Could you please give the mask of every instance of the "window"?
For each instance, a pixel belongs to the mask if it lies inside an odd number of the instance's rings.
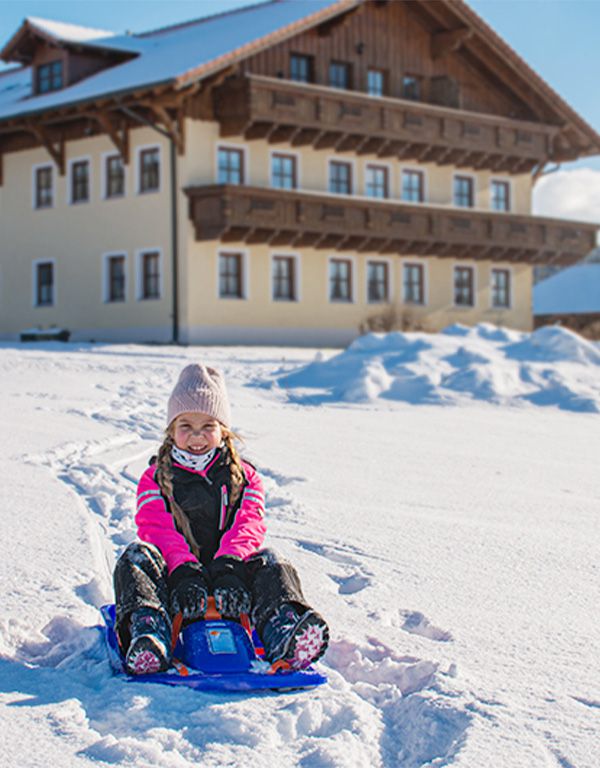
[[[296,300],[296,286],[295,263],[294,257],[282,256],[273,256],[273,299],[292,301]]]
[[[329,280],[330,288],[329,295],[330,301],[351,302],[352,298],[351,269],[351,263],[349,260],[335,259],[331,259],[329,263]]]
[[[277,153],[273,153],[271,160],[271,185],[276,188],[287,189],[295,189],[297,186],[297,161],[295,156]]]
[[[150,252],[145,252],[141,254],[141,263],[142,275],[141,294],[140,298],[144,300],[149,299],[156,299],[160,298],[160,254],[154,250]]]
[[[299,54],[291,54],[290,61],[290,79],[299,82],[309,83],[314,81],[314,60],[312,56]]]
[[[473,207],[474,203],[474,183],[472,178],[464,176],[454,176],[454,205],[461,207]]]
[[[384,70],[373,69],[369,69],[367,73],[367,93],[372,96],[384,96],[386,89],[386,78]]]
[[[85,160],[76,161],[71,164],[71,203],[79,203],[88,202],[90,198],[89,167],[89,161]]]
[[[472,267],[454,267],[454,302],[456,306],[466,306],[470,307],[474,306],[474,272]]]
[[[125,255],[114,255],[107,258],[107,283],[106,300],[109,302],[125,301]],[[148,256],[153,254],[144,254]]]
[[[352,168],[350,163],[335,161],[330,161],[329,166],[329,191],[338,194],[352,194]]]
[[[402,82],[402,94],[405,99],[413,100],[417,101],[422,99],[422,79],[415,75],[404,75]]]
[[[110,198],[123,196],[125,192],[125,174],[123,162],[120,155],[112,155],[105,158],[105,197]]]
[[[369,302],[385,302],[389,300],[389,266],[387,262],[378,262],[372,261],[367,263],[367,289]]]
[[[52,306],[54,303],[54,266],[52,262],[41,262],[36,264],[35,277],[35,304],[40,307],[45,306]]]
[[[402,170],[402,189],[401,194],[402,200],[413,202],[424,202],[424,175],[422,171],[408,170]]]
[[[491,207],[493,210],[506,212],[510,210],[510,187],[507,181],[492,180],[491,185]]]
[[[227,184],[244,184],[243,154],[243,150],[221,147],[218,148],[218,183]]]
[[[42,94],[61,89],[63,86],[63,66],[62,61],[57,60],[49,63],[38,66],[36,72],[36,90],[38,94]]]
[[[388,171],[387,167],[380,166],[368,165],[366,169],[366,196],[376,198],[388,198],[389,194]]]
[[[509,270],[503,269],[492,269],[491,275],[492,293],[492,306],[495,308],[510,308],[510,274]]]
[[[139,193],[145,193],[158,191],[160,187],[160,152],[159,148],[150,148],[139,151]]]
[[[403,271],[403,290],[404,302],[411,304],[425,304],[424,283],[424,267],[420,264],[404,264]]]
[[[219,294],[220,298],[243,298],[242,281],[242,253],[221,253],[219,256]]]
[[[332,61],[329,66],[329,86],[342,89],[347,89],[351,88],[351,66],[348,62]]]
[[[34,195],[35,205],[37,209],[53,207],[53,170],[51,166],[46,166],[35,169],[35,191]]]

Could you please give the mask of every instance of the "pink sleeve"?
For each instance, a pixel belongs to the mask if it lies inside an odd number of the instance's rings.
[[[154,478],[155,467],[151,466],[143,474],[138,485],[137,496],[137,512],[135,519],[140,540],[154,545],[159,549],[167,564],[169,574],[180,565],[186,562],[195,562],[196,558],[191,552],[183,535],[177,531],[173,518],[168,509],[159,487]]]
[[[248,483],[244,489],[242,496],[241,503],[232,526],[222,537],[215,558],[223,555],[238,557],[245,560],[262,547],[266,530],[264,518],[265,512],[265,500],[262,482],[256,470],[248,464],[242,463]]]

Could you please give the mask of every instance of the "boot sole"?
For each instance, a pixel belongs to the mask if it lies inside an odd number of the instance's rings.
[[[170,664],[165,657],[162,649],[153,637],[149,636],[142,636],[136,640],[127,653],[126,662],[127,673],[134,675],[152,674],[167,670]]]
[[[329,640],[329,630],[324,620],[313,611],[308,610],[301,618],[292,635],[284,647],[283,652],[279,655],[279,659],[288,663],[291,668],[297,670],[304,669],[320,659],[326,651]]]

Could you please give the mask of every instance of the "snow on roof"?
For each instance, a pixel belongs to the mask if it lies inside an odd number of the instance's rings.
[[[93,38],[94,45],[140,54],[135,58],[112,67],[64,89],[39,96],[31,96],[31,82],[26,93],[23,88],[23,71],[31,79],[28,68],[3,75],[0,87],[0,120],[30,114],[111,94],[124,93],[134,89],[172,81],[202,67],[202,76],[225,65],[236,51],[241,57],[248,46],[277,31],[284,35],[287,27],[292,35],[297,32],[299,23],[328,8],[335,12],[345,6],[352,7],[354,0],[313,0],[309,2],[285,0],[269,0],[260,4],[139,35],[115,35]],[[221,61],[227,55],[228,61]]]
[[[561,271],[535,285],[533,291],[533,305],[534,315],[596,313],[600,312],[600,263],[591,263],[576,265]]]
[[[45,35],[68,42],[82,43],[92,40],[115,36],[116,32],[81,26],[68,23],[54,21],[37,17],[28,17],[24,20]]]

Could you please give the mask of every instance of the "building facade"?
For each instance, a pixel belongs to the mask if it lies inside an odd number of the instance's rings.
[[[0,335],[12,339],[31,327],[68,329],[74,339],[200,343],[344,344],[364,329],[413,328],[438,330],[449,324],[487,321],[523,329],[532,328],[532,275],[535,265],[578,262],[595,244],[595,225],[531,216],[531,188],[545,164],[600,152],[600,138],[462,2],[428,1],[343,0],[308,4],[275,2],[142,35],[120,37],[103,32],[28,19],[3,48],[2,58],[22,65],[0,76]]]

